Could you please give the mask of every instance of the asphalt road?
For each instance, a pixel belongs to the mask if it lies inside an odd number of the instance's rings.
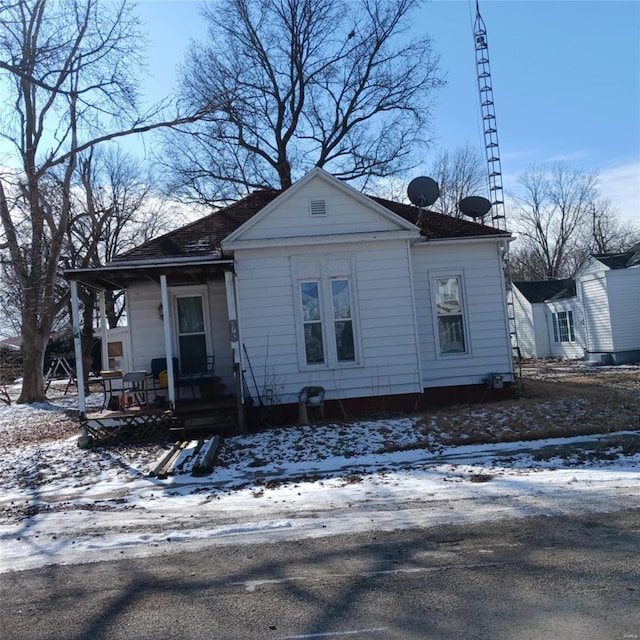
[[[568,518],[538,518],[384,533],[371,533],[259,545],[211,546],[196,552],[169,554],[152,558],[46,568],[0,575],[1,640],[263,639],[272,640],[319,638],[358,640],[433,638],[511,640],[527,639],[640,640],[640,512],[635,510],[606,514],[590,514]]]

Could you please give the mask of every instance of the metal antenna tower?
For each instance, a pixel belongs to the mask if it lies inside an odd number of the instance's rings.
[[[478,0],[476,0],[476,16],[474,26],[475,54],[477,74],[485,148],[488,170],[489,199],[492,205],[492,213],[491,217],[494,227],[506,230],[506,219],[500,155],[490,66],[486,27],[480,13]]]
[[[476,15],[474,27],[475,54],[485,148],[488,172],[489,199],[491,203],[491,218],[494,227],[506,231],[506,218],[500,154],[491,75],[486,27],[480,13],[479,0],[476,0]],[[518,341],[508,244],[506,242],[503,261],[506,289],[506,302],[510,339],[514,362],[514,374],[519,382],[522,383],[522,361]]]

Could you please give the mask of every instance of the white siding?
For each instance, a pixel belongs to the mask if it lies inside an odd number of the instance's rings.
[[[276,387],[280,402],[295,402],[301,388],[307,385],[319,385],[325,387],[328,399],[335,399],[420,392],[419,372],[407,242],[393,241],[386,243],[361,243],[352,246],[336,245],[309,248],[304,255],[291,257],[286,249],[250,250],[237,250],[235,254],[241,338],[246,347],[260,393],[266,387]],[[331,368],[319,367],[312,371],[300,364],[304,359],[299,352],[297,316],[300,312],[295,279],[292,273],[292,263],[301,258],[334,261],[349,261],[355,271],[351,273],[353,306],[358,314],[354,332],[361,348],[358,365],[341,365]],[[250,390],[255,394],[254,383],[250,378]]]
[[[548,329],[547,340],[550,346],[550,355],[553,357],[567,359],[580,359],[584,358],[585,352],[585,334],[580,303],[576,297],[566,299],[547,303],[547,325]],[[563,311],[571,311],[573,315],[575,342],[555,342],[554,335],[552,314]]]
[[[608,296],[609,305],[613,347],[616,352],[640,350],[640,267],[606,271],[606,288]]]
[[[241,240],[283,238],[395,230],[399,228],[396,224],[322,179],[316,176],[304,188],[289,197],[279,201],[281,205],[256,222],[242,234]],[[325,200],[327,215],[312,216],[309,209],[310,201]]]
[[[549,330],[552,329],[552,321],[548,313],[545,303],[532,303],[532,311],[536,344],[536,357],[543,358],[551,356],[551,345],[549,335]]]
[[[583,308],[585,328],[585,334],[587,351],[593,353],[613,351],[613,343],[605,276],[602,272],[598,274],[583,275],[577,283]]]
[[[480,242],[468,243],[452,244],[422,243],[413,247],[413,268],[416,306],[419,330],[423,380],[424,386],[429,387],[484,383],[491,372],[507,374],[512,372],[512,357],[509,339],[502,266],[495,243]],[[467,319],[469,354],[437,356],[436,337],[433,317],[433,304],[430,292],[430,273],[448,271],[453,275],[461,271],[464,279],[464,295]]]
[[[533,358],[538,357],[536,349],[536,340],[532,305],[520,291],[517,287],[513,286],[513,304],[516,324],[516,328],[519,348],[522,356],[526,358]]]

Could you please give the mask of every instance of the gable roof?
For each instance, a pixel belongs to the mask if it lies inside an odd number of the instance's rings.
[[[258,214],[285,192],[281,190],[264,189],[253,192],[244,198],[193,222],[145,243],[116,257],[113,262],[118,263],[149,259],[216,257],[215,253],[220,248],[222,241]],[[452,239],[494,236],[510,236],[509,232],[473,222],[423,210],[420,221],[415,206],[391,201],[371,196],[360,196],[368,199],[411,224],[419,227],[421,236],[428,240],[439,239]]]
[[[638,243],[625,252],[619,253],[596,254],[592,257],[603,264],[611,269],[622,269],[640,265],[640,243]]]
[[[571,279],[563,279],[561,280],[531,281],[524,281],[512,282],[516,286],[530,303],[538,303],[547,301],[560,300],[576,296],[576,289],[575,280]]]

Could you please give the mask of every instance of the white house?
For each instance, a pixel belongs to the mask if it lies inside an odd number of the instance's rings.
[[[588,258],[577,273],[575,279],[529,282],[514,282],[514,308],[519,346],[523,357],[552,357],[587,360],[603,364],[618,364],[640,361],[640,244],[626,252],[595,255]]]
[[[540,358],[551,357],[569,359],[580,359],[584,357],[584,331],[581,307],[576,295],[575,281],[571,279],[541,281],[513,282],[513,298],[518,344],[522,356],[528,358]]]
[[[215,374],[226,396],[233,395],[241,403],[249,393],[255,402],[296,410],[303,387],[323,387],[326,415],[342,416],[369,410],[405,410],[457,400],[472,401],[504,393],[514,378],[506,307],[502,257],[511,234],[494,228],[365,195],[317,168],[285,191],[262,190],[204,218],[136,248],[102,268],[67,271],[73,294],[79,283],[99,289],[125,289],[133,369],[150,371],[151,360],[177,358],[176,370],[169,366],[168,397],[172,407],[180,403],[173,386],[192,370],[190,363],[196,355],[215,358]]]
[[[585,333],[585,355],[587,359],[605,364],[619,364],[640,361],[640,243],[626,252],[595,255],[586,260],[576,276],[576,290],[583,310]]]

